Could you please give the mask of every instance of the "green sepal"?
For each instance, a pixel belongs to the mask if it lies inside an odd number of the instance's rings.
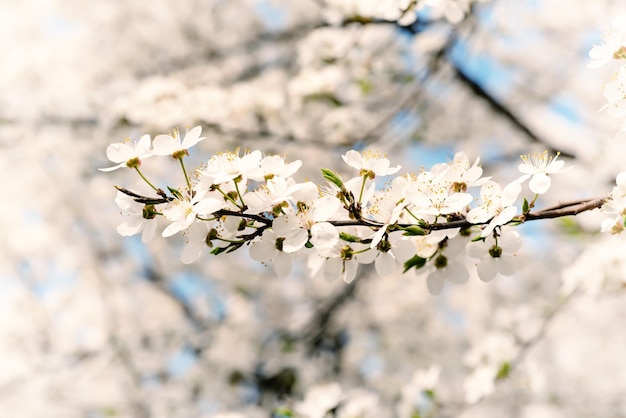
[[[305,247],[308,249],[312,248],[315,246],[309,241],[308,241],[305,243]]]
[[[471,240],[471,242],[484,241],[485,239],[485,237],[479,236],[476,237]]]
[[[240,243],[233,243],[228,246],[226,252],[229,253],[233,252],[239,249],[244,243],[242,242]]]
[[[359,237],[349,234],[345,232],[340,232],[339,234],[339,238],[344,241],[351,242],[361,242],[361,240]]]
[[[345,190],[345,187],[342,180],[340,176],[331,170],[330,169],[322,168],[321,171],[324,178],[328,181],[340,188],[342,191]]]
[[[175,196],[178,199],[182,199],[183,197],[181,193],[178,189],[173,188],[169,186],[167,186],[167,187],[171,194]]]
[[[404,268],[403,273],[405,273],[409,270],[413,268],[418,269],[422,267],[426,264],[426,258],[423,258],[416,254],[415,256],[408,260],[404,263]]]
[[[217,255],[219,255],[227,251],[231,247],[215,247],[214,249],[210,251],[210,254]]]
[[[403,235],[406,236],[421,236],[426,235],[429,233],[419,226],[415,225],[411,225],[411,226],[401,229],[404,231]]]
[[[285,407],[280,407],[274,411],[273,416],[273,417],[282,418],[290,418],[295,417],[294,413],[289,409]]]
[[[496,376],[497,381],[498,380],[503,379],[509,376],[511,370],[510,369],[510,363],[508,362],[504,362],[500,367]]]

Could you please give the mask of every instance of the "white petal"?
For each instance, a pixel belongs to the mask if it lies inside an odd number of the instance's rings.
[[[142,235],[142,241],[143,243],[147,243],[152,240],[156,233],[157,226],[157,222],[155,219],[149,220],[144,219],[144,227]]]
[[[341,273],[343,268],[343,264],[344,264],[342,259],[338,257],[334,258],[329,258],[325,261],[324,266],[324,276],[327,281],[333,281],[338,278]]]
[[[143,219],[138,216],[132,216],[125,222],[121,224],[117,227],[117,231],[120,235],[125,236],[131,236],[136,234],[140,231],[143,226]]]
[[[170,237],[185,228],[181,228],[182,224],[180,221],[175,221],[165,228],[161,235],[164,237]]]
[[[415,245],[408,239],[400,239],[393,242],[393,246],[392,251],[397,260],[403,262],[409,259],[415,255],[416,251]]]
[[[187,149],[195,145],[199,142],[206,138],[200,138],[200,136],[202,129],[200,126],[196,126],[191,130],[187,132],[183,140],[182,144],[182,148]]]
[[[303,248],[308,240],[308,232],[305,228],[300,228],[293,231],[285,237],[283,244],[283,251],[287,253],[293,253]]]
[[[551,179],[547,174],[543,173],[539,173],[534,175],[533,175],[529,183],[529,187],[532,192],[538,194],[542,194],[548,191],[550,187],[551,183]]]
[[[104,168],[99,168],[98,170],[102,172],[110,172],[126,166],[126,163],[124,162],[125,163],[121,163],[115,166]]]
[[[515,273],[516,269],[516,265],[514,257],[511,255],[502,255],[497,261],[498,271],[505,276],[509,276]]]
[[[485,282],[489,282],[495,277],[498,272],[498,266],[496,261],[490,256],[489,256],[482,259],[477,266],[477,272],[480,279]]]
[[[115,163],[120,163],[125,162],[130,159],[134,157],[133,149],[127,144],[123,143],[116,143],[108,146],[106,150],[107,157],[111,161]]]
[[[215,212],[223,208],[224,204],[223,200],[212,198],[207,198],[200,201],[194,205],[194,212],[198,214],[202,215]]]
[[[335,226],[327,222],[315,223],[311,228],[311,243],[315,246],[318,251],[323,251],[331,248],[338,242],[339,238],[339,234]]]
[[[354,260],[347,260],[344,264],[344,282],[349,284],[350,283],[355,279],[357,271],[358,265],[358,263]]]
[[[386,276],[390,275],[394,273],[396,269],[396,263],[395,259],[391,253],[392,252],[381,252],[375,261],[375,268],[378,274],[382,276]]]
[[[170,155],[182,148],[178,140],[174,138],[169,135],[158,135],[153,142],[153,154],[162,156],[166,155]]]
[[[273,261],[275,273],[280,277],[286,277],[291,271],[291,265],[292,263],[290,255],[284,252],[280,251],[276,251]]]
[[[387,229],[387,225],[383,225],[385,226],[380,227],[378,231],[371,237],[372,241],[370,245],[370,248],[375,248],[382,239],[383,236]]]
[[[254,260],[262,262],[269,262],[273,257],[275,252],[277,251],[275,245],[275,240],[266,238],[264,233],[264,238],[260,241],[254,243],[250,245],[249,253],[250,257]]]
[[[440,269],[436,269],[436,270],[430,273],[427,277],[427,287],[430,293],[434,295],[438,295],[442,292],[444,285],[445,281]]]
[[[501,236],[498,241],[501,248],[502,246],[503,251],[507,253],[513,253],[517,251],[521,248],[522,244],[522,238],[518,232],[509,230],[509,231],[504,232]]]
[[[342,158],[346,164],[352,167],[360,170],[360,169],[364,167],[364,163],[363,158],[360,153],[354,150],[350,150],[346,152],[346,154],[342,156]]]
[[[470,223],[481,223],[485,222],[490,219],[493,215],[493,211],[488,209],[484,206],[480,206],[471,210],[467,213],[466,218]]]
[[[514,181],[509,184],[503,189],[501,201],[502,206],[509,206],[513,204],[521,192],[521,183],[518,181]]]
[[[370,249],[370,250],[360,253],[356,254],[356,258],[358,262],[358,263],[365,264],[369,264],[375,260],[377,258],[378,254],[378,250],[374,249]]]
[[[475,242],[469,242],[466,247],[466,252],[469,257],[476,258],[482,258],[488,255],[489,244],[483,241],[479,241]]]
[[[510,206],[505,208],[496,216],[492,222],[496,225],[504,225],[513,219],[517,212],[517,208],[514,206]]]
[[[445,269],[446,275],[446,280],[452,283],[459,284],[463,284],[467,282],[469,278],[469,273],[464,265],[458,262],[452,262],[448,261],[448,264]]]

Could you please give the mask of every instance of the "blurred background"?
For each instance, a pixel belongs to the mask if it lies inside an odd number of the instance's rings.
[[[104,174],[96,169],[109,166],[105,151],[109,143],[201,125],[206,139],[192,150],[189,164],[198,165],[215,152],[242,147],[304,160],[296,179],[321,182],[321,166],[347,172],[339,157],[349,149],[379,149],[407,172],[451,160],[457,150],[480,159],[486,174],[503,183],[518,177],[519,155],[542,150],[558,151],[575,169],[553,179],[553,187],[538,206],[609,193],[617,173],[624,170],[624,143],[613,139],[620,124],[602,111],[602,88],[616,68],[587,69],[588,52],[623,5],[618,1],[592,0],[229,0],[148,1],[0,0],[0,190],[0,416],[5,417],[460,417],[626,417],[626,351],[623,239],[598,235],[599,213],[523,225],[517,274],[483,284],[474,273],[465,286],[448,286],[439,297],[427,293],[424,271],[382,278],[364,265],[352,285],[310,276],[304,259],[285,280],[249,258],[247,249],[217,257],[206,253],[191,266],[178,261],[185,236],[141,242],[141,237],[120,237],[115,229],[123,220],[114,202],[115,186],[133,187],[139,179],[126,169]],[[179,173],[174,162],[147,160],[142,168],[163,187]]]

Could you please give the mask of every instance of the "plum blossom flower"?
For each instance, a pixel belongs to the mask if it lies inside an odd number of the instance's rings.
[[[448,240],[445,251],[440,254],[434,259],[433,268],[427,276],[427,286],[430,293],[434,295],[438,295],[442,292],[445,282],[457,284],[463,284],[467,282],[469,278],[469,274],[463,262],[463,258],[466,240],[459,239],[453,240]]]
[[[163,215],[172,222],[162,233],[162,237],[168,237],[173,235],[180,231],[187,229],[194,221],[199,214],[200,216],[215,212],[221,209],[225,206],[224,200],[211,197],[205,198],[202,193],[197,193],[190,199],[186,197],[175,199],[170,206],[162,211]]]
[[[299,402],[295,405],[295,410],[298,416],[309,418],[324,418],[330,410],[334,409],[341,401],[344,396],[341,386],[337,383],[327,383],[325,384],[319,384],[310,388],[307,392],[303,401]]]
[[[396,232],[389,235],[389,239],[380,241],[376,248],[356,255],[357,259],[359,263],[368,264],[374,261],[377,273],[381,276],[387,276],[394,273],[398,264],[403,262],[415,255],[415,248],[413,243],[409,240],[402,236],[401,232]]]
[[[382,155],[376,152],[368,150],[362,154],[355,150],[351,150],[341,157],[345,163],[354,168],[360,170],[360,176],[368,176],[371,180],[376,176],[385,176],[393,174],[399,171],[401,167],[400,166],[390,167],[390,161]]]
[[[112,144],[107,147],[106,153],[109,160],[118,164],[114,166],[105,168],[101,168],[98,170],[105,172],[109,172],[125,166],[130,168],[137,167],[141,164],[141,160],[152,156],[150,149],[151,144],[150,135],[143,135],[138,141],[132,142],[128,137],[125,142]]]
[[[312,243],[318,247],[328,248],[333,246],[339,238],[339,234],[335,227],[327,221],[340,207],[340,203],[335,197],[327,196],[306,202],[298,201],[298,211],[294,214],[289,214],[280,216],[273,221],[273,228],[277,235],[285,238],[283,245],[283,250],[289,253],[298,251],[306,244],[309,239],[309,234],[311,234]]]
[[[603,95],[607,102],[601,110],[606,109],[608,114],[612,117],[619,118],[626,116],[626,67],[622,66],[614,75],[610,81],[603,87]]]
[[[616,185],[612,190],[611,197],[601,208],[603,212],[614,216],[604,220],[601,224],[601,232],[609,232],[613,234],[621,233],[625,228],[624,224],[626,215],[626,172],[620,172],[616,179]]]
[[[477,265],[477,272],[480,279],[486,282],[490,281],[499,273],[506,276],[510,276],[515,272],[516,268],[514,253],[520,249],[522,244],[521,236],[515,231],[506,231],[496,239],[492,236],[487,237],[482,241],[468,243],[466,249],[467,255],[471,257],[480,259]]]
[[[178,130],[174,130],[173,135],[162,134],[154,138],[153,145],[153,154],[161,156],[167,155],[171,155],[173,156],[179,152],[187,154],[187,150],[205,138],[200,136],[202,129],[199,125],[186,132],[185,136],[182,139]]]
[[[513,204],[521,191],[521,185],[519,181],[514,181],[502,189],[500,185],[493,181],[489,181],[481,187],[480,197],[481,196],[482,205],[470,210],[467,215],[467,220],[474,224],[486,222],[491,219],[489,223],[482,232],[481,237],[485,237],[491,234],[496,226],[503,225],[512,220],[518,210]]]
[[[292,254],[283,251],[283,245],[285,238],[279,237],[272,229],[268,229],[263,232],[261,239],[251,244],[249,252],[251,258],[265,264],[272,263],[276,274],[280,277],[285,277],[290,273],[292,266]]]
[[[203,177],[212,180],[212,184],[219,184],[239,178],[246,179],[250,173],[254,172],[259,166],[263,154],[257,150],[250,153],[247,153],[242,156],[239,155],[239,147],[233,152],[226,152],[213,155],[202,170],[199,170],[199,174]]]
[[[603,34],[603,45],[594,46],[589,52],[589,56],[592,60],[588,65],[589,68],[597,68],[607,63],[612,59],[626,58],[626,14],[622,14],[613,19],[610,26]]]
[[[280,206],[285,202],[290,201],[292,194],[301,188],[301,184],[297,183],[291,178],[287,179],[280,177],[275,177],[268,180],[266,184],[261,186],[258,190],[245,194],[245,200],[248,207],[247,213],[258,213],[268,211],[272,211],[276,206]]]
[[[524,175],[517,180],[523,182],[530,178],[529,187],[532,192],[538,194],[544,194],[551,187],[551,180],[550,175],[568,171],[573,167],[563,168],[565,161],[558,160],[559,152],[554,157],[548,155],[548,150],[540,154],[536,153],[521,156],[523,163],[519,165],[519,169]]]
[[[270,180],[276,177],[280,177],[286,179],[294,175],[302,165],[302,160],[296,160],[289,163],[285,163],[285,159],[283,157],[276,155],[267,155],[260,161],[259,166],[249,172],[249,178],[256,181]]]
[[[471,194],[455,191],[452,187],[454,183],[449,181],[445,178],[447,170],[438,174],[431,172],[423,172],[419,174],[410,187],[407,196],[411,203],[417,207],[418,212],[422,215],[446,215],[462,211],[472,200]]]
[[[131,197],[119,191],[118,192],[114,201],[122,211],[122,213],[128,217],[126,221],[117,227],[117,232],[123,236],[132,236],[142,231],[142,241],[145,243],[149,242],[155,234],[157,223],[153,216],[144,217],[148,213],[145,212],[146,205],[137,202]]]

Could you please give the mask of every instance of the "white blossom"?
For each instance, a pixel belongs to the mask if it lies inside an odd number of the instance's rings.
[[[142,241],[145,243],[149,242],[155,234],[157,225],[156,219],[146,219],[144,216],[144,211],[145,205],[137,202],[131,197],[119,191],[118,191],[116,195],[115,201],[118,206],[127,219],[124,223],[120,224],[117,228],[118,233],[123,236],[132,236],[142,231]]]
[[[492,236],[488,236],[484,240],[468,243],[466,249],[468,256],[480,259],[477,265],[477,272],[480,279],[486,282],[491,281],[498,273],[507,276],[513,275],[516,270],[515,253],[521,248],[522,242],[521,236],[515,231],[506,230],[497,239]]]
[[[379,153],[370,150],[360,153],[354,150],[350,150],[345,155],[341,156],[345,163],[354,168],[360,171],[360,175],[363,176],[369,174],[372,179],[375,176],[385,176],[393,174],[399,171],[401,167],[400,166],[390,167],[390,162],[386,157]]]
[[[122,143],[117,143],[109,145],[106,150],[107,158],[111,161],[118,164],[114,166],[106,168],[101,168],[98,170],[105,172],[112,171],[125,166],[129,167],[141,165],[141,159],[146,159],[152,156],[150,149],[151,144],[150,135],[143,135],[138,141],[134,142],[129,139]]]
[[[204,137],[200,137],[202,129],[199,125],[186,132],[185,136],[182,139],[178,130],[175,130],[171,135],[163,134],[155,137],[153,143],[153,153],[160,156],[169,155],[173,155],[178,152],[182,151],[186,151],[193,146],[204,139]]]
[[[517,212],[517,208],[513,205],[518,196],[521,191],[521,185],[519,181],[514,181],[502,189],[500,185],[493,181],[489,181],[481,187],[480,197],[481,195],[481,205],[469,211],[467,215],[467,220],[473,224],[489,222],[480,236],[485,237],[492,233],[495,227],[505,224],[512,220]]]

